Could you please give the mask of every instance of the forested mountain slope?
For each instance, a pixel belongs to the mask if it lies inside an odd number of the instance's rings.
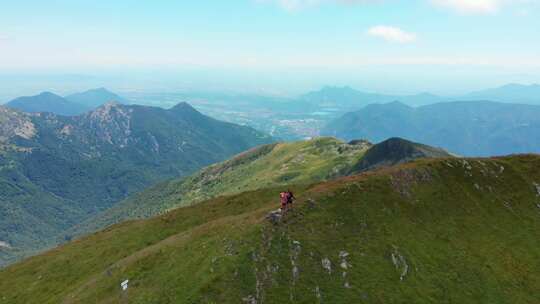
[[[272,142],[271,138],[252,129],[215,120],[201,114],[186,104],[180,104],[169,110],[140,106],[131,106],[109,103],[91,112],[78,116],[70,117],[60,116],[50,113],[24,113],[0,106],[0,227],[0,241],[9,244],[9,248],[0,248],[0,265],[10,261],[24,253],[31,252],[53,244],[59,233],[101,211],[105,210],[132,193],[165,179],[188,175],[201,168],[258,145]]]

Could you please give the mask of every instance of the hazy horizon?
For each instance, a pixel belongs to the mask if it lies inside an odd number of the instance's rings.
[[[5,2],[0,13],[0,98],[4,99],[49,90],[66,93],[104,86],[116,91],[169,91],[210,90],[252,93],[282,96],[293,96],[325,86],[349,86],[359,90],[392,94],[414,94],[424,92],[448,96],[515,83],[529,84],[540,82],[540,42],[536,37],[540,22],[540,1],[474,0],[357,1],[331,0],[240,0],[214,3],[170,2],[157,4],[151,1],[108,1],[76,2],[64,0],[46,1]]]

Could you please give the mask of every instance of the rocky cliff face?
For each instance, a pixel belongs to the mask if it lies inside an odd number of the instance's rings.
[[[26,139],[30,139],[36,136],[36,128],[31,119],[30,115],[20,112],[1,106],[0,107],[0,143],[4,143],[16,136]]]
[[[129,143],[131,132],[132,134],[131,128],[132,116],[134,109],[114,102],[110,102],[100,107],[95,110],[77,118],[75,120],[78,127],[83,130],[91,133],[99,141],[112,145],[116,145],[121,148],[126,147]]]

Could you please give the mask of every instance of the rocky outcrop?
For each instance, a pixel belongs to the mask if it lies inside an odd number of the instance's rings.
[[[266,218],[272,223],[275,225],[281,222],[283,215],[281,209],[277,209],[277,210],[271,212],[267,214]]]
[[[397,247],[394,247],[393,251],[391,254],[391,259],[393,264],[396,269],[400,274],[400,281],[403,281],[407,275],[409,271],[409,266],[405,258],[399,251]]]
[[[17,136],[27,140],[32,138],[36,136],[37,132],[36,128],[31,119],[30,115],[20,112],[1,106],[0,107],[0,143],[4,143]]]
[[[78,119],[80,127],[90,130],[96,135],[99,140],[106,143],[124,146],[128,145],[130,141],[130,136],[132,133],[131,127],[132,121],[133,109],[119,104],[115,102],[109,102],[100,107],[95,110],[84,115],[79,119]]]

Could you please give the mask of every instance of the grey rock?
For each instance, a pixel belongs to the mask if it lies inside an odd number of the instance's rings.
[[[322,259],[322,266],[330,275],[332,271],[332,265],[331,261],[327,258],[323,258],[325,259]]]
[[[349,255],[349,253],[345,251],[340,251],[339,256],[341,259],[347,258]]]
[[[315,200],[314,200],[310,198],[310,199],[307,200],[307,205],[309,209],[312,209],[316,208],[317,205]]]
[[[283,216],[281,210],[282,209],[278,209],[278,210],[273,211],[268,214],[267,215],[266,217],[271,223],[276,224],[280,223]]]
[[[246,297],[245,297],[242,299],[244,303],[249,304],[257,304],[257,301],[255,297],[251,295],[250,295]]]
[[[296,266],[293,266],[292,272],[293,278],[294,281],[298,280],[299,276],[299,270],[298,266],[294,265]]]
[[[319,286],[316,286],[314,290],[316,298],[320,300],[322,297],[321,292]]]
[[[403,281],[406,276],[407,275],[409,270],[409,266],[404,256],[398,251],[397,247],[394,247],[394,251],[391,255],[392,262],[396,269],[396,270],[400,271],[400,281]]]

